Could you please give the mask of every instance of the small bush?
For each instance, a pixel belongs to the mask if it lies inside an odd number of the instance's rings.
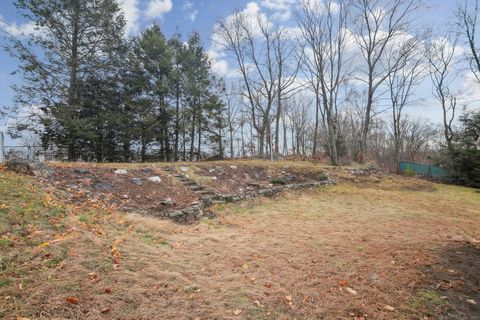
[[[414,169],[410,167],[409,167],[405,169],[405,175],[409,177],[412,177],[416,175],[414,174],[416,174]]]
[[[271,180],[271,183],[274,185],[286,185],[286,182],[284,180],[277,178],[275,178]]]
[[[330,178],[329,174],[325,172],[323,172],[318,176],[318,180],[321,181],[328,181]]]

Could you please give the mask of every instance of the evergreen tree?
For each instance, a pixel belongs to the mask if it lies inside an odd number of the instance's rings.
[[[13,40],[8,50],[20,63],[19,68],[24,80],[22,85],[15,87],[16,97],[12,109],[17,111],[25,106],[38,106],[42,112],[36,114],[37,120],[35,124],[40,123],[44,127],[37,130],[45,144],[54,144],[58,147],[66,149],[70,161],[78,159],[86,142],[94,134],[93,129],[87,118],[89,111],[83,109],[79,93],[83,80],[107,72],[113,68],[111,56],[121,48],[123,40],[124,19],[116,0],[51,0],[47,1],[35,0],[17,0],[15,4],[25,17],[34,23],[38,32],[34,33],[26,40]]]

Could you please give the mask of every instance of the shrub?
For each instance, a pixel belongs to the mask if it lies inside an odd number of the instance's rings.
[[[274,185],[286,185],[286,182],[283,180],[279,178],[275,178],[271,180],[271,183]]]
[[[416,175],[414,174],[416,174],[414,169],[411,167],[407,167],[405,170],[405,175],[409,177],[412,177]]]

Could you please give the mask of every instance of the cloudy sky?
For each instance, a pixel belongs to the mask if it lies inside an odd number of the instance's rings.
[[[220,19],[226,17],[236,9],[243,10],[252,13],[260,12],[271,17],[275,23],[289,26],[293,24],[292,14],[301,0],[259,0],[255,1],[233,0],[120,0],[127,22],[127,35],[134,36],[153,23],[159,24],[165,34],[169,36],[178,31],[183,34],[188,34],[194,30],[200,33],[207,49],[214,62],[214,70],[219,74],[226,77],[232,76],[235,64],[218,52],[211,40],[215,23]],[[427,0],[425,8],[418,12],[418,25],[427,28],[431,27],[435,30],[447,29],[456,5],[456,0]],[[16,10],[12,2],[8,0],[1,0],[0,5],[0,46],[4,46],[6,42],[6,36],[18,37],[33,30],[32,25],[25,21]],[[10,105],[13,95],[11,85],[20,81],[18,77],[10,74],[16,70],[17,62],[0,49],[0,105]],[[431,95],[431,87],[427,84],[423,84],[418,90],[419,104],[408,112],[413,115],[430,119],[434,122],[440,122],[440,109],[436,107]],[[466,69],[459,77],[457,81],[457,86],[471,90],[470,98],[480,99],[480,90],[477,90]],[[4,122],[0,121],[0,130],[4,129]]]

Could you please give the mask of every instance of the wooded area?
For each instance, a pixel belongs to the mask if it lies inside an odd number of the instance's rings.
[[[168,161],[255,156],[274,159],[290,155],[312,156],[319,159],[328,158],[333,165],[346,162],[373,160],[390,167],[401,160],[429,162],[445,147],[451,154],[455,144],[457,120],[464,110],[458,110],[458,100],[468,100],[455,83],[459,78],[458,65],[468,66],[478,82],[479,64],[476,31],[478,11],[477,2],[467,1],[451,15],[455,26],[442,33],[424,29],[415,22],[422,4],[414,0],[365,0],[326,2],[305,0],[295,9],[294,27],[282,26],[263,14],[252,15],[240,10],[217,22],[212,37],[214,46],[230,59],[235,68],[224,80],[212,71],[212,62],[198,33],[194,32],[186,38],[178,33],[167,39],[158,25],[153,25],[136,36],[128,38],[124,36],[125,20],[116,1],[57,0],[44,2],[23,0],[16,2],[17,7],[38,29],[26,39],[13,39],[7,50],[19,60],[24,82],[15,87],[17,93],[15,104],[6,110],[11,116],[32,105],[27,116],[18,117],[16,125],[9,128],[12,137],[20,137],[28,131],[38,136],[42,144],[65,152],[69,160],[102,161]],[[435,98],[443,116],[441,128],[422,118],[406,116],[406,108],[417,108],[424,96]],[[430,80],[433,93],[417,92],[421,83]],[[462,44],[469,49],[462,54],[457,52]]]

